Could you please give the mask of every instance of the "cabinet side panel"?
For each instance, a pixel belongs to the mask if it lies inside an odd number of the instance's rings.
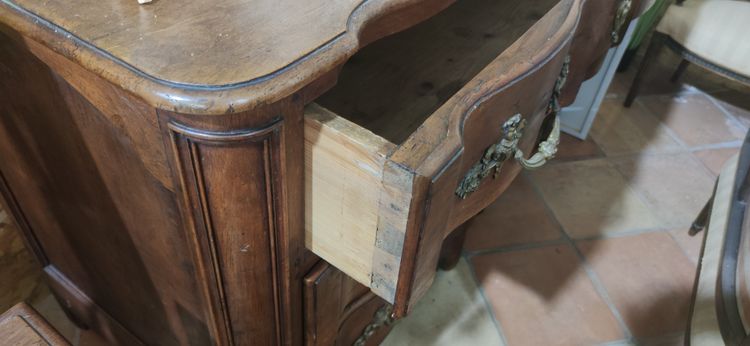
[[[153,126],[154,111],[150,108],[117,106],[116,102],[132,102],[132,98],[114,94],[95,105],[30,53],[15,39],[0,34],[0,171],[7,185],[7,195],[11,195],[22,216],[48,265],[64,276],[84,295],[144,343],[165,345],[209,342],[200,307],[200,300],[180,217],[177,199],[168,186],[149,169],[149,160],[165,160],[157,156],[144,158],[139,136],[133,136],[123,129]],[[108,103],[115,109],[148,110],[145,114],[119,113],[112,118]]]

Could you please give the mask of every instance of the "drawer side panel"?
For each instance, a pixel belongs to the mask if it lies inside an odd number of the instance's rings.
[[[393,144],[317,105],[311,105],[305,111],[305,243],[306,247],[362,284],[370,286],[373,252],[378,224],[379,205],[386,152],[393,150]]]

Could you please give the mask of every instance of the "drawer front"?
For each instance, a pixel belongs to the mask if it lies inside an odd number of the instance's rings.
[[[411,201],[402,246],[393,301],[396,316],[405,315],[430,286],[434,277],[442,242],[450,232],[489,205],[504,191],[522,167],[511,157],[503,162],[499,161],[489,174],[476,174],[477,167],[486,169],[489,149],[504,144],[503,139],[509,137],[509,132],[502,129],[504,125],[520,118],[525,124],[523,133],[514,145],[528,158],[547,131],[541,131],[546,120],[548,125],[553,123],[550,105],[558,78],[563,68],[582,5],[581,1],[562,1],[513,45],[504,52],[438,110],[404,143],[388,158],[394,165],[414,175],[411,184]],[[395,260],[384,255],[384,261],[373,260],[373,277],[382,272],[385,276],[394,274],[390,267]],[[474,180],[471,188],[462,188],[469,180]],[[378,237],[385,232],[379,228]],[[388,171],[384,180],[388,182]]]
[[[378,345],[391,329],[387,313],[388,305],[370,291],[368,287],[360,284],[339,270],[324,261],[320,261],[304,279],[305,339],[305,344],[311,346],[354,345]]]
[[[587,0],[582,7],[581,18],[571,45],[570,54],[571,58],[570,73],[565,86],[562,91],[560,101],[563,106],[573,103],[580,87],[583,82],[592,77],[597,73],[606,54],[611,47],[620,44],[630,21],[637,15],[641,4],[641,0]]]
[[[404,316],[432,284],[443,240],[452,231],[493,202],[508,186],[523,167],[541,164],[553,154],[559,126],[554,126],[562,83],[569,72],[569,51],[584,4],[584,0],[561,0],[513,43],[470,80],[459,88],[401,143],[394,143],[321,106],[311,105],[306,109],[305,130],[306,204],[306,246],[315,253],[392,305],[394,317]],[[392,121],[403,119],[397,116]]]

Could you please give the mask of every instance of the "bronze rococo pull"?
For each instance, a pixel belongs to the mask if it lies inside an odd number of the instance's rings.
[[[538,152],[527,160],[522,150],[517,147],[526,123],[520,114],[516,114],[503,124],[504,135],[499,142],[490,146],[485,152],[481,160],[470,169],[457,187],[456,193],[460,198],[464,199],[470,194],[478,189],[483,179],[492,173],[494,179],[498,176],[505,161],[512,158],[518,161],[521,166],[527,169],[537,169],[553,158],[556,153],[560,138],[560,123],[559,118],[555,116],[553,128],[546,140],[539,144]]]
[[[361,335],[355,341],[352,346],[362,346],[366,345],[368,339],[374,335],[380,328],[389,326],[389,325],[393,324],[395,320],[392,316],[393,308],[391,304],[386,304],[380,308],[376,311],[370,324],[367,325]]]
[[[560,121],[558,116],[556,116],[554,122],[553,128],[547,139],[539,144],[538,151],[530,159],[525,159],[523,152],[518,148],[515,153],[515,158],[519,163],[522,166],[527,169],[535,169],[540,167],[553,158],[557,152],[557,149],[560,142]]]
[[[483,179],[493,172],[494,179],[498,176],[505,161],[513,157],[521,166],[527,169],[534,169],[540,167],[553,158],[557,151],[560,139],[560,126],[559,113],[560,109],[559,98],[569,72],[570,58],[566,56],[552,93],[546,112],[548,116],[554,116],[554,126],[547,139],[539,144],[537,153],[528,159],[525,158],[523,151],[518,148],[518,144],[526,124],[521,114],[516,114],[511,117],[502,125],[503,135],[499,142],[490,146],[479,161],[471,167],[457,187],[455,194],[462,199],[478,189]]]
[[[521,114],[515,114],[504,123],[502,127],[503,131],[503,136],[499,142],[490,146],[485,152],[480,161],[473,166],[467,173],[457,188],[456,193],[462,199],[478,189],[481,181],[491,173],[493,173],[493,177],[497,177],[504,162],[514,156],[518,149],[517,146],[525,128],[526,120],[522,118]]]

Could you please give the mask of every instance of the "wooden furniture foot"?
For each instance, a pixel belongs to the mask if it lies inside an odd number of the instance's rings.
[[[460,226],[449,235],[443,242],[441,250],[441,253],[438,264],[438,268],[445,271],[452,270],[458,264],[466,237],[466,233],[471,224],[474,219],[472,218]]]

